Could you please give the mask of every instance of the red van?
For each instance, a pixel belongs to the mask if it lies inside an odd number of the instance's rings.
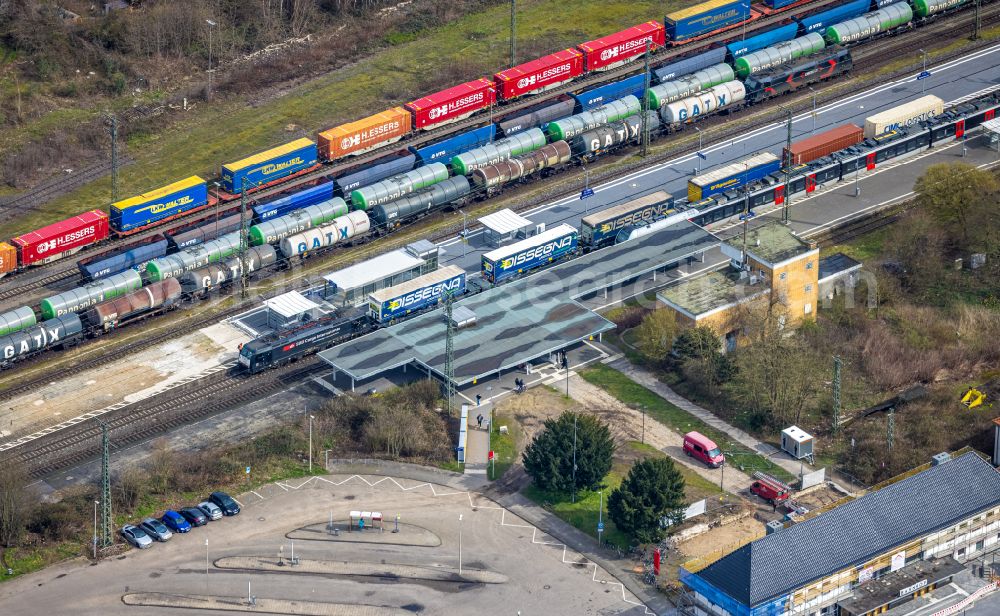
[[[713,468],[717,468],[726,462],[724,456],[716,444],[710,439],[696,431],[692,431],[684,435],[683,449],[686,454],[699,460]]]

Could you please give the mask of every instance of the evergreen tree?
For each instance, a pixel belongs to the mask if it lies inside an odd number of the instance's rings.
[[[653,543],[663,538],[665,530],[661,525],[661,519],[665,518],[672,524],[680,522],[685,508],[684,499],[684,478],[668,457],[639,460],[633,466],[619,488],[612,492],[608,499],[609,515],[622,532],[641,543]]]
[[[614,446],[608,427],[593,416],[565,412],[559,418],[545,421],[543,429],[526,449],[524,456],[525,470],[539,489],[567,494],[580,489],[597,489],[611,468]],[[576,467],[574,487],[574,421],[576,436]]]

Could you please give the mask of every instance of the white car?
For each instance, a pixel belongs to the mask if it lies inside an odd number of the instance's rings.
[[[222,510],[215,504],[209,501],[203,501],[198,504],[197,507],[208,519],[213,521],[221,519],[223,516]]]
[[[131,525],[126,525],[122,528],[121,533],[125,540],[136,548],[143,549],[151,547],[153,543],[152,539],[144,530],[137,526]]]

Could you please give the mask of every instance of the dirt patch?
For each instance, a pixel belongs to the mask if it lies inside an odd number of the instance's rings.
[[[682,543],[677,546],[683,556],[688,559],[702,557],[723,550],[728,550],[750,538],[755,538],[763,534],[763,524],[750,515],[730,524],[722,525]]]

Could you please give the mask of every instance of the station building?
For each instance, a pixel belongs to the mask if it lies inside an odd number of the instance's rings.
[[[814,317],[820,297],[821,281],[826,289],[833,289],[835,280],[860,269],[861,264],[846,257],[827,261],[822,281],[819,249],[815,242],[800,239],[778,220],[747,231],[722,243],[721,250],[731,260],[728,268],[692,278],[666,288],[657,294],[659,301],[677,314],[677,322],[683,326],[707,326],[724,338],[728,350],[734,349],[749,312],[772,306],[777,312],[779,327],[794,327]]]
[[[759,538],[710,563],[693,561],[680,568],[680,579],[687,591],[684,612],[692,616],[866,616],[884,613],[946,583],[966,568],[965,561],[1000,547],[1000,472],[974,451],[953,458],[940,453],[933,462],[869,490],[865,495]]]

